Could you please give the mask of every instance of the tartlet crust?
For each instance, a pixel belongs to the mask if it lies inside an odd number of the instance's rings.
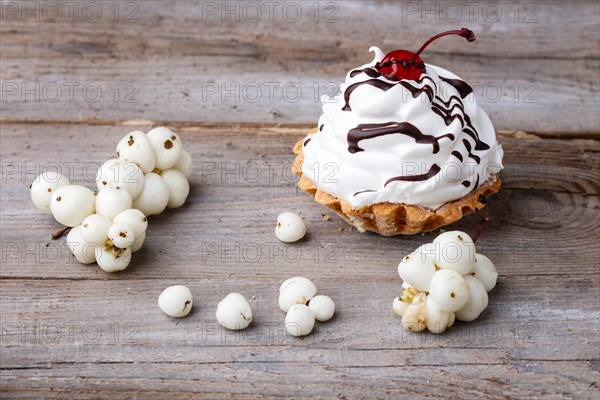
[[[302,166],[304,158],[302,149],[304,138],[294,145],[295,160],[291,170],[300,177],[298,185],[302,190],[314,197],[315,201],[337,213],[347,222],[361,232],[370,231],[385,236],[391,236],[401,234],[407,235],[431,231],[455,222],[464,216],[484,208],[487,197],[499,191],[501,184],[500,177],[496,173],[482,185],[465,196],[453,202],[447,203],[434,211],[419,206],[387,202],[377,203],[359,208],[355,208],[348,202],[331,195],[319,188],[307,177],[302,174]],[[316,128],[310,130],[308,134],[316,133]]]

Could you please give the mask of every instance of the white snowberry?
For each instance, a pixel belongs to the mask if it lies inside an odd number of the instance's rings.
[[[51,214],[50,207],[52,196],[55,190],[62,186],[69,185],[70,183],[67,177],[56,171],[48,171],[37,176],[30,186],[30,193],[33,204],[38,209],[48,214]]]
[[[306,227],[303,220],[296,214],[292,212],[282,212],[277,218],[277,222],[275,230],[275,235],[280,241],[289,243],[298,241],[304,237],[306,233]]]
[[[459,273],[450,269],[440,269],[433,275],[430,286],[429,294],[441,309],[448,312],[454,312],[459,310],[466,304],[469,299],[469,289],[464,277]]]
[[[433,242],[435,246],[436,255],[434,261],[439,268],[455,270],[463,275],[470,273],[473,269],[475,265],[475,258],[476,252],[474,243],[470,236],[464,232],[458,231],[449,231],[442,234],[435,238]]]
[[[498,273],[494,265],[491,260],[487,257],[481,254],[476,254],[476,259],[475,266],[471,274],[480,281],[488,292],[492,290],[495,286],[497,282]]]
[[[146,231],[148,225],[148,221],[145,215],[140,210],[136,209],[128,209],[123,211],[117,215],[113,219],[113,223],[126,225],[130,227],[134,230],[136,239],[143,235]]]
[[[100,268],[107,272],[118,272],[127,268],[131,261],[132,253],[130,249],[120,249],[115,247],[97,246],[95,252],[96,261]]]
[[[51,212],[56,221],[66,226],[73,227],[81,224],[85,218],[95,212],[95,196],[92,191],[85,187],[77,185],[66,185],[58,188],[54,191],[50,205]]]
[[[96,213],[88,216],[83,221],[81,227],[81,234],[84,240],[97,246],[104,246],[108,238],[108,231],[112,223],[110,219],[102,215]]]
[[[402,301],[403,300],[399,296],[394,298],[392,306],[393,310],[395,314],[401,317],[405,311],[409,304],[409,303]]]
[[[456,319],[467,322],[475,320],[484,311],[488,304],[488,295],[485,287],[478,279],[469,275],[464,277],[468,286],[469,294],[469,299],[463,307],[456,312]]]
[[[238,293],[231,293],[218,303],[216,314],[217,321],[224,327],[231,330],[241,330],[246,328],[252,320],[252,313],[251,308],[244,296]]]
[[[134,199],[132,207],[139,210],[146,216],[158,215],[164,211],[169,201],[169,189],[162,177],[155,173],[149,173],[145,175],[143,188],[138,197]]]
[[[398,265],[398,273],[402,279],[413,287],[421,291],[429,291],[430,283],[433,275],[436,271],[435,265],[429,256],[428,256],[419,248],[414,252],[406,256]]]
[[[285,320],[285,327],[288,334],[292,336],[304,336],[310,334],[314,328],[315,318],[313,311],[307,306],[303,304],[293,304],[287,312]]]
[[[425,303],[426,295],[423,293],[419,293],[408,306],[402,315],[402,324],[408,331],[417,332],[423,331],[426,327],[425,307]]]
[[[140,236],[136,237],[135,241],[133,243],[129,248],[130,249],[132,253],[134,253],[140,250],[142,247],[144,243],[146,237],[146,233],[145,232]]]
[[[117,189],[108,187],[102,190],[97,193],[95,207],[96,213],[104,216],[112,220],[117,215],[123,211],[131,208],[132,204],[132,198],[128,191],[124,189]]]
[[[427,296],[425,302],[425,310],[426,326],[429,331],[433,333],[440,334],[444,332],[447,328],[453,325],[455,318],[455,313],[442,310],[431,296]]]
[[[317,293],[317,288],[311,280],[303,277],[294,277],[284,281],[280,287],[279,301],[278,299],[279,306],[282,311],[287,312],[293,304],[305,304],[313,298]]]
[[[331,298],[327,296],[323,295],[316,295],[309,301],[308,306],[313,312],[316,320],[322,322],[327,321],[333,317],[335,310],[335,304]]]
[[[158,127],[149,131],[146,136],[154,150],[156,164],[154,167],[160,170],[165,170],[173,167],[181,158],[183,149],[183,145],[178,135],[173,132],[169,129],[165,127]]]
[[[191,311],[193,304],[193,299],[192,294],[188,287],[181,285],[176,285],[165,288],[158,298],[158,304],[161,310],[166,314],[172,317],[178,318],[185,317]]]
[[[110,226],[108,232],[108,236],[113,245],[121,249],[125,249],[129,247],[134,243],[135,239],[135,234],[133,229],[126,225],[120,224],[114,224]]]
[[[83,264],[90,264],[95,262],[95,246],[87,241],[82,237],[81,226],[79,225],[72,228],[68,234],[66,240],[68,248],[75,257],[77,261]]]
[[[188,178],[191,176],[193,169],[192,159],[190,154],[185,150],[183,150],[182,153],[181,157],[177,163],[172,167],[177,170],[178,170],[183,173],[186,178]]]
[[[162,172],[161,175],[169,190],[169,197],[167,207],[170,208],[178,208],[184,204],[188,196],[190,189],[189,182],[183,173],[175,169],[169,169]]]
[[[141,191],[144,185],[144,173],[134,162],[122,161],[115,159],[110,159],[103,164],[99,169],[96,176],[96,181],[99,192],[106,188],[120,189],[124,189],[128,191],[132,199],[135,199]]]
[[[154,150],[144,132],[140,131],[133,131],[123,137],[117,146],[116,150],[119,160],[132,162],[139,166],[144,173],[152,172],[155,167],[155,159]]]

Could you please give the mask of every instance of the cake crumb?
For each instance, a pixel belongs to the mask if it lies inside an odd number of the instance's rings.
[[[323,220],[328,221],[330,220],[330,216],[325,214],[322,214],[322,216]]]
[[[343,227],[339,227],[338,230],[339,232],[343,232],[344,230],[344,228]]]

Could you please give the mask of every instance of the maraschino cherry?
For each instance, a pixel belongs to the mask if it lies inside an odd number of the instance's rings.
[[[415,54],[409,51],[403,50],[396,50],[389,53],[378,63],[375,65],[375,69],[379,71],[387,80],[398,81],[403,79],[408,80],[418,80],[425,69],[425,65],[419,56],[424,49],[433,41],[441,37],[451,35],[457,35],[465,38],[470,42],[476,41],[476,37],[473,31],[462,27],[460,30],[452,30],[440,33],[432,37],[426,42],[421,47]]]

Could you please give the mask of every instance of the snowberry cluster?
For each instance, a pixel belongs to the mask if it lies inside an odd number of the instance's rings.
[[[476,253],[475,244],[469,235],[460,231],[451,231],[439,235],[433,242],[423,245],[403,259],[398,266],[398,272],[403,281],[402,295],[393,300],[393,308],[396,314],[402,317],[403,324],[409,331],[422,331],[426,329],[434,333],[442,333],[454,323],[455,319],[468,322],[477,319],[488,305],[488,292],[495,287],[498,274],[494,265],[486,256]]]
[[[310,334],[313,329],[315,324],[315,320],[323,322],[331,319],[335,311],[335,305],[333,301],[330,297],[322,295],[317,295],[317,289],[314,283],[309,279],[302,277],[293,277],[283,282],[279,290],[279,306],[282,311],[286,312],[285,325],[287,333],[293,336],[304,336]]]
[[[146,217],[162,213],[167,208],[176,208],[183,205],[189,193],[188,178],[192,171],[191,156],[184,149],[179,136],[166,127],[159,127],[147,132],[135,131],[126,135],[117,145],[117,158],[106,161],[99,169],[96,176],[97,194],[83,186],[71,184],[68,178],[57,172],[45,172],[38,176],[30,187],[31,198],[37,208],[53,216],[57,222],[71,228],[67,238],[68,247],[78,261],[85,264],[96,262],[104,271],[113,272],[124,270],[129,265],[132,253],[140,249],[145,239],[148,222]]]

